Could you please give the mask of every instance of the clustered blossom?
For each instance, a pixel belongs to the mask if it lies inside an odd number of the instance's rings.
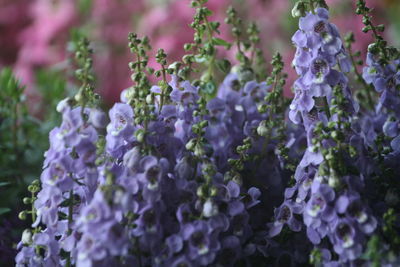
[[[257,106],[269,92],[270,87],[264,82],[248,81],[241,85],[237,74],[232,73],[227,76],[216,97],[207,103],[208,115],[203,116],[209,122],[204,131],[204,144],[198,142],[192,151],[190,143],[198,139],[192,128],[203,119],[195,112],[199,107],[199,88],[173,75],[169,84],[172,90],[169,96],[169,103],[163,106],[156,104],[158,117],[147,124],[149,134],[144,137],[146,146],[151,146],[155,154],[143,155],[143,142],[137,137],[143,126],[136,124],[134,111],[128,103],[130,88],[121,94],[122,103],[116,103],[109,113],[109,122],[106,127],[106,115],[95,109],[70,108],[67,100],[60,102],[58,108],[63,114],[63,124],[50,133],[51,149],[46,153],[45,168],[41,180],[42,188],[35,203],[38,219],[34,226],[44,224],[47,228],[36,232],[31,243],[21,243],[18,264],[22,264],[29,260],[49,261],[65,263],[59,256],[60,248],[69,253],[69,261],[78,266],[93,266],[111,264],[139,264],[159,266],[177,266],[184,263],[203,266],[215,263],[232,265],[236,262],[249,258],[265,250],[258,240],[267,238],[258,230],[253,230],[254,225],[262,225],[263,221],[251,221],[250,213],[260,205],[262,192],[250,182],[235,179],[229,175],[228,159],[236,157],[235,149],[246,135],[251,135],[254,148],[249,151],[250,155],[260,153],[260,147],[264,146],[273,151],[274,144],[264,145],[267,141],[256,134],[257,125],[268,115],[257,111]],[[254,169],[253,180],[279,190],[283,189],[281,179],[274,179],[274,175],[283,176],[277,158],[272,173],[266,173],[262,165],[275,157],[266,154],[265,158],[244,167]],[[42,244],[35,242],[36,235],[47,232],[50,247],[44,260],[31,248]],[[68,205],[61,204],[70,198],[71,191],[76,203],[73,207],[72,222],[59,218],[60,213],[69,215]],[[160,89],[155,85],[150,91],[159,93]],[[105,128],[106,136],[100,137]],[[223,255],[235,255],[227,258]]]
[[[212,96],[207,93],[203,81],[192,81],[179,74],[179,69],[167,69],[162,50],[157,56],[163,80],[151,87],[147,78],[146,41],[129,34],[129,46],[138,61],[130,63],[134,85],[121,93],[120,99],[107,114],[87,103],[68,99],[61,101],[56,109],[62,113],[62,124],[50,132],[50,149],[46,152],[39,190],[30,190],[35,200],[32,207],[33,229],[25,231],[18,246],[17,266],[221,266],[257,266],[266,262],[279,266],[295,266],[310,263],[327,266],[354,266],[375,264],[377,256],[365,256],[374,253],[371,240],[381,234],[377,229],[383,228],[382,251],[386,254],[388,234],[397,233],[393,217],[381,216],[397,201],[395,192],[382,197],[374,187],[376,180],[396,169],[387,170],[397,160],[400,134],[397,104],[398,60],[384,65],[370,52],[364,72],[364,79],[382,94],[376,110],[379,115],[361,109],[352,95],[347,76],[352,66],[336,26],[329,22],[329,11],[323,7],[314,8],[315,1],[307,2],[313,10],[300,18],[299,27],[292,40],[297,49],[293,63],[299,78],[293,83],[295,95],[289,107],[281,97],[286,76],[282,73],[283,63],[279,54],[273,57],[271,77],[264,81],[257,81],[252,70],[242,64],[231,69]],[[380,262],[392,261],[389,256]]]
[[[294,216],[299,213],[302,217],[308,239],[316,246],[321,246],[325,243],[324,239],[328,238],[333,247],[334,252],[339,256],[339,261],[332,262],[331,256],[325,255],[323,261],[327,264],[347,264],[358,259],[363,252],[367,237],[373,233],[377,226],[377,221],[366,204],[362,196],[365,170],[360,170],[358,175],[343,174],[342,178],[338,174],[339,170],[333,169],[334,162],[329,163],[328,152],[330,147],[340,145],[340,140],[333,135],[331,140],[321,140],[319,146],[315,138],[320,138],[318,129],[322,126],[335,125],[339,123],[352,122],[354,114],[358,111],[358,106],[352,98],[345,73],[350,70],[350,63],[344,48],[336,26],[328,21],[328,11],[323,8],[317,8],[314,13],[309,13],[304,17],[300,18],[299,29],[294,35],[292,39],[297,48],[293,63],[300,77],[294,82],[295,96],[290,107],[289,116],[294,123],[303,123],[307,136],[308,147],[295,173],[296,186],[286,189],[284,202],[275,212],[275,222],[270,224],[269,235],[273,237],[277,235],[285,224],[293,231],[301,231],[302,226]],[[345,133],[345,138],[352,143],[361,138],[356,132]],[[335,108],[345,108],[342,112],[346,117],[335,114],[330,114]],[[344,107],[338,106],[340,100],[344,102]],[[327,175],[323,170],[330,165]]]
[[[46,154],[42,174],[40,178],[42,190],[38,193],[34,206],[36,210],[37,218],[33,224],[36,228],[43,224],[47,227],[42,231],[36,231],[28,243],[22,241],[18,246],[30,245],[41,246],[46,251],[43,258],[28,247],[23,247],[16,259],[18,265],[22,266],[32,261],[38,261],[51,265],[60,262],[59,253],[68,234],[75,227],[73,223],[84,204],[91,200],[97,185],[98,172],[95,165],[96,155],[96,143],[100,137],[94,125],[102,125],[100,120],[105,118],[100,114],[91,123],[84,119],[99,110],[79,107],[72,108],[67,98],[59,103],[57,110],[62,113],[63,120],[61,126],[53,129],[50,133],[50,147]],[[76,197],[80,200],[77,205],[73,202]],[[65,206],[66,201],[73,203]],[[60,237],[59,243],[54,237]],[[72,212],[69,216],[69,205]]]
[[[400,82],[400,73],[399,69],[400,63],[400,59],[394,59],[383,66],[379,61],[379,56],[372,52],[367,53],[366,63],[367,65],[363,70],[363,77],[366,82],[373,85],[375,89],[380,95],[379,103],[376,107],[376,112],[382,112],[382,110],[387,110],[382,114],[385,114],[385,118],[380,119],[385,122],[379,132],[383,130],[384,135],[391,139],[390,145],[395,154],[399,154],[400,148],[399,120],[400,114],[400,96],[398,90]]]

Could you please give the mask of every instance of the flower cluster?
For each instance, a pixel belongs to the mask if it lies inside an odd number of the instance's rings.
[[[367,237],[373,233],[377,226],[377,220],[372,213],[364,197],[365,180],[373,178],[367,168],[360,168],[362,161],[368,161],[368,156],[364,153],[367,148],[364,144],[363,136],[353,130],[351,124],[357,124],[355,116],[360,108],[352,98],[345,73],[350,71],[350,62],[336,27],[328,21],[328,11],[324,8],[318,8],[300,19],[299,25],[300,29],[295,33],[292,40],[298,49],[293,63],[300,77],[294,84],[296,94],[290,107],[289,116],[294,123],[303,123],[306,132],[308,146],[295,174],[296,184],[286,190],[284,203],[275,212],[275,222],[271,223],[269,232],[270,236],[277,236],[285,223],[293,231],[301,231],[301,224],[296,218],[296,214],[301,215],[308,238],[318,249],[323,249],[327,244],[326,236],[334,251],[340,257],[334,261],[330,255],[324,253],[322,262],[337,265],[345,264],[359,260],[366,244]]]
[[[336,26],[329,22],[329,13],[324,0],[299,1],[292,14],[301,16],[298,30],[291,39],[297,49],[293,64],[299,77],[294,83],[295,96],[289,106],[282,95],[287,76],[283,71],[282,57],[278,53],[271,60],[271,73],[265,81],[257,80],[260,76],[252,65],[263,60],[257,57],[257,27],[252,23],[249,28],[250,44],[242,40],[241,22],[234,9],[229,8],[227,21],[232,27],[239,63],[231,69],[229,60],[219,59],[218,46],[230,48],[231,44],[215,36],[220,24],[210,20],[206,0],[194,0],[191,5],[196,9],[194,21],[191,25],[195,32],[194,42],[185,44],[185,50],[191,51],[183,59],[168,66],[165,50],[158,50],[155,60],[160,66],[159,71],[149,67],[149,40],[130,33],[128,39],[133,59],[130,63],[132,85],[121,93],[120,100],[108,111],[108,116],[98,108],[92,85],[90,49],[86,39],[77,44],[78,79],[83,83],[75,97],[61,101],[57,108],[62,114],[62,124],[50,132],[50,149],[46,152],[42,176],[30,186],[32,210],[22,212],[21,217],[32,214],[33,230],[26,230],[18,247],[17,266],[59,265],[72,266],[239,266],[255,266],[267,263],[285,266],[311,263],[316,265],[339,266],[367,265],[379,263],[392,264],[398,260],[392,254],[400,244],[396,222],[399,193],[386,185],[387,175],[391,174],[390,185],[396,185],[393,163],[397,158],[398,128],[397,97],[398,59],[385,60],[390,48],[369,54],[364,74],[366,87],[371,83],[382,95],[375,111],[367,110],[353,98],[347,75],[355,67],[352,53],[348,54]],[[152,74],[163,79],[153,86],[149,78]],[[360,14],[368,15],[364,2],[359,1]],[[382,246],[380,257],[374,251],[379,241]],[[202,69],[205,73],[198,79],[192,77]],[[217,87],[217,76],[224,76]],[[379,193],[385,189],[384,197]]]

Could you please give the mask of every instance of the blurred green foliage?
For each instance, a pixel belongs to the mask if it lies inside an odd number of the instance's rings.
[[[25,89],[18,81],[9,68],[3,68],[0,72],[0,196],[0,227],[7,222],[14,222],[22,206],[22,199],[27,193],[27,185],[40,176],[43,159],[43,155],[48,146],[48,134],[51,129],[60,123],[60,116],[56,112],[56,105],[65,95],[66,84],[60,73],[53,71],[39,71],[36,78],[37,82],[37,88],[40,93],[42,100],[39,108],[40,110],[37,117],[31,115],[29,109],[29,104],[33,104],[32,101],[28,101]],[[6,242],[15,242],[10,247],[14,245],[20,235],[22,230],[17,225],[10,235],[15,237],[15,241],[12,237]]]

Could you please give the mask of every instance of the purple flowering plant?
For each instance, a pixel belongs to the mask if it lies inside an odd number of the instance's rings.
[[[232,26],[233,44],[217,37],[219,22],[209,20],[212,13],[206,6],[207,0],[195,0],[190,3],[196,11],[190,27],[194,29],[194,41],[183,46],[187,53],[180,61],[169,64],[164,50],[159,49],[156,55],[159,70],[148,68],[150,41],[130,32],[128,45],[133,59],[130,63],[132,86],[122,92],[121,99],[107,113],[103,111],[93,85],[91,47],[85,38],[75,45],[75,55],[79,68],[75,75],[82,85],[75,96],[61,101],[56,109],[62,114],[62,123],[49,133],[50,149],[46,152],[41,177],[29,186],[31,209],[20,213],[22,220],[29,213],[32,217],[32,228],[25,230],[18,245],[17,266],[281,266],[300,266],[310,264],[318,266],[395,266],[400,263],[399,211],[399,178],[397,174],[400,144],[399,114],[399,50],[388,46],[379,33],[384,30],[383,26],[375,26],[364,1],[358,1],[356,13],[362,15],[366,32],[372,32],[376,40],[370,47],[362,74],[357,71],[357,53],[350,50],[355,37],[349,35],[342,39],[336,26],[330,22],[328,7],[323,0],[306,0],[297,2],[292,12],[299,20],[299,28],[292,37],[296,52],[292,63],[299,77],[293,84],[294,97],[291,101],[282,95],[287,76],[283,71],[282,58],[278,52],[272,59],[267,79],[261,79],[264,64],[259,47],[258,29],[253,22],[246,27],[233,8],[228,8],[226,23]],[[236,49],[238,62],[234,65],[219,56],[220,49]],[[360,83],[354,85],[348,81],[352,71]],[[153,75],[161,79],[153,86],[149,78]]]

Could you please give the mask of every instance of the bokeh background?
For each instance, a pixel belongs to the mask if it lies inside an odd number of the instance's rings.
[[[129,32],[150,36],[153,56],[159,47],[167,51],[169,63],[180,59],[184,53],[183,44],[192,40],[193,30],[188,26],[195,11],[190,7],[190,0],[0,0],[0,70],[10,66],[25,88],[24,93],[16,96],[9,101],[7,93],[0,83],[0,266],[12,266],[15,255],[15,245],[28,221],[22,222],[18,219],[18,212],[27,207],[22,204],[22,198],[27,195],[26,185],[39,177],[43,153],[48,147],[48,131],[59,123],[59,115],[55,111],[56,103],[76,89],[73,80],[73,64],[71,58],[71,42],[79,32],[87,36],[92,43],[94,50],[94,68],[96,75],[96,90],[101,94],[106,105],[110,105],[119,99],[119,93],[131,84],[128,64],[131,56],[127,47],[127,36]],[[261,31],[261,47],[268,62],[274,52],[278,51],[282,54],[286,64],[285,71],[290,74],[286,94],[290,96],[290,85],[295,77],[290,65],[294,51],[291,38],[297,27],[297,19],[291,18],[291,10],[295,0],[209,0],[208,7],[214,12],[213,19],[221,23],[221,38],[231,40],[229,28],[223,23],[227,6],[233,5],[245,23],[255,21]],[[362,25],[361,17],[354,14],[355,0],[327,0],[331,10],[331,16],[343,35],[350,31],[354,32],[356,40],[355,49],[360,50],[364,56],[372,36],[361,32]],[[367,0],[368,6],[374,7],[374,22],[386,24],[385,38],[394,46],[400,47],[400,0]],[[8,103],[19,112],[15,116],[17,139],[14,147],[9,145],[15,135],[9,128],[9,110],[4,103]],[[224,54],[234,62],[235,51],[231,50]],[[149,64],[157,68],[154,58]]]
[[[31,110],[36,111],[40,110],[40,99],[43,99],[43,90],[37,89],[41,73],[50,71],[54,75],[66,75],[70,69],[68,62],[68,44],[74,30],[79,29],[92,41],[95,52],[95,69],[97,76],[97,89],[108,103],[112,103],[118,99],[119,92],[130,85],[128,64],[130,55],[127,46],[127,35],[130,31],[149,36],[154,51],[161,47],[166,50],[170,62],[180,59],[183,53],[183,44],[191,40],[193,32],[189,26],[194,10],[189,7],[190,0],[0,0],[0,66],[11,66],[22,83],[27,86],[27,91],[31,100]],[[271,51],[278,51],[282,53],[287,64],[286,70],[291,74],[290,63],[293,53],[290,37],[296,29],[296,20],[289,15],[295,0],[210,0],[208,5],[214,12],[214,19],[222,23],[222,37],[230,40],[229,31],[223,23],[226,8],[231,4],[235,7],[244,21],[255,21],[261,30],[262,46],[266,59],[270,59]],[[342,34],[353,31],[356,37],[358,50],[365,52],[371,36],[361,32],[362,25],[360,16],[355,15],[354,10],[355,0],[328,0],[334,22],[339,26]],[[368,5],[375,8],[375,21],[387,25],[386,37],[396,46],[400,46],[400,0],[368,0]]]

